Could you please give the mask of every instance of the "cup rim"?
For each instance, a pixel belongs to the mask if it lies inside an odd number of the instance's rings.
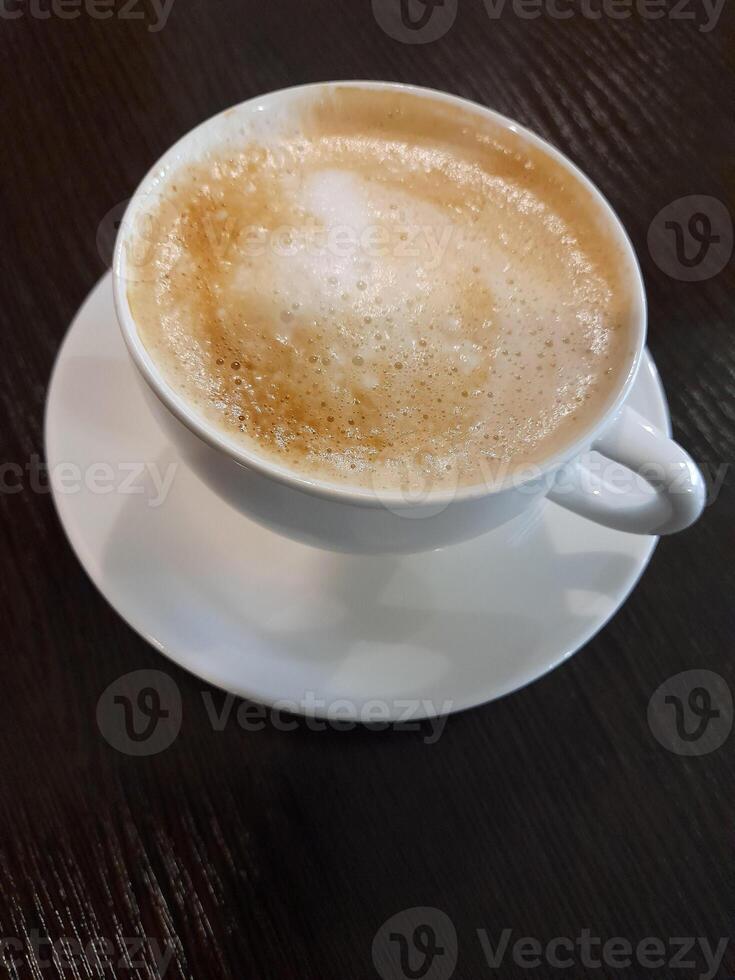
[[[384,507],[414,510],[481,498],[546,478],[593,445],[596,438],[621,408],[631,389],[641,364],[647,334],[647,300],[641,270],[635,250],[625,227],[608,200],[590,178],[561,151],[528,128],[491,108],[448,92],[413,84],[370,80],[337,80],[296,85],[262,94],[233,105],[208,118],[183,135],[159,158],[140,181],[128,203],[117,234],[112,261],[113,297],[119,325],[128,350],[143,379],[162,403],[181,423],[209,446],[224,453],[236,462],[284,485],[317,497],[365,507]],[[585,187],[614,231],[629,260],[640,313],[635,328],[635,349],[627,372],[605,410],[586,426],[581,435],[538,463],[513,466],[505,477],[489,485],[487,481],[458,487],[426,491],[417,501],[398,490],[355,487],[310,477],[269,459],[255,450],[238,444],[193,410],[177,391],[168,383],[143,344],[129,305],[125,277],[125,222],[138,199],[149,191],[195,137],[224,117],[242,111],[265,110],[268,105],[310,92],[338,87],[402,91],[424,98],[452,103],[493,121],[496,125],[517,135],[555,160]],[[532,471],[524,479],[518,476],[524,471]]]

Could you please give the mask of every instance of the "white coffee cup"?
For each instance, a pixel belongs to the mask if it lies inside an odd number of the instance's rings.
[[[149,402],[176,449],[212,489],[244,513],[276,531],[317,546],[342,551],[372,553],[406,553],[437,548],[472,538],[507,522],[547,498],[584,517],[622,531],[647,534],[669,534],[683,529],[699,518],[705,504],[705,488],[701,473],[685,451],[625,404],[641,362],[646,338],[646,301],[644,287],[632,245],[614,211],[588,178],[560,153],[531,132],[491,110],[439,91],[379,82],[338,82],[368,90],[399,89],[423,98],[455,104],[512,131],[553,158],[591,192],[636,272],[635,354],[628,373],[606,411],[593,420],[577,440],[540,464],[479,485],[407,495],[397,491],[354,489],[324,482],[292,470],[236,443],[194,411],[166,381],[140,339],[128,302],[129,237],[169,171],[199,156],[207,147],[267,132],[270,123],[307,92],[324,86],[301,86],[258,97],[207,120],[176,143],[146,175],[129,204],[118,235],[113,262],[114,297],[121,330]],[[607,461],[595,472],[578,458],[593,448]],[[606,469],[615,465],[617,478],[613,487],[606,478]],[[651,480],[645,493],[639,492],[643,476]],[[630,479],[620,484],[621,463]]]

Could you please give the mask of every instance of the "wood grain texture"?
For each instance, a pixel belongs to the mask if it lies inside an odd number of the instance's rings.
[[[580,655],[538,683],[498,703],[451,718],[438,744],[425,745],[424,733],[244,732],[232,723],[213,733],[201,696],[208,688],[154,654],[105,604],[77,564],[58,525],[49,495],[31,490],[0,494],[3,713],[0,718],[0,936],[19,939],[25,952],[8,970],[10,977],[156,976],[154,943],[171,952],[166,977],[349,980],[374,977],[371,939],[388,916],[412,906],[435,906],[451,916],[459,936],[458,978],[490,977],[475,930],[546,939],[557,936],[645,937],[730,936],[733,906],[733,737],[713,754],[685,759],[658,745],[647,724],[647,701],[665,678],[692,667],[714,670],[734,689],[734,484],[729,471],[716,499],[696,528],[662,543],[630,601]],[[683,195],[712,195],[733,208],[733,17],[727,8],[708,33],[689,20],[520,18],[509,8],[493,21],[481,0],[459,0],[456,23],[442,39],[427,45],[398,44],[378,27],[368,1],[176,0],[165,28],[151,33],[150,6],[144,20],[34,18],[25,4],[5,4],[24,16],[0,22],[0,193],[1,459],[25,466],[41,455],[45,390],[56,352],[72,315],[105,267],[97,245],[98,225],[170,143],[213,112],[258,93],[301,82],[354,77],[410,81],[456,92],[511,115],[558,145],[596,181],[625,222],[641,260],[650,302],[650,343],[670,400],[675,433],[710,473],[733,461],[735,365],[732,319],[733,266],[701,283],[668,278],[647,250],[647,228],[662,207]],[[116,752],[101,736],[94,717],[99,696],[114,679],[136,668],[166,669],[182,694],[184,725],[172,747],[139,760]],[[52,938],[107,939],[119,950],[125,937],[149,937],[143,965],[66,970],[27,953],[33,929]],[[526,970],[508,960],[498,976],[687,976],[701,973],[699,969]],[[715,974],[724,978],[735,970],[730,952]]]

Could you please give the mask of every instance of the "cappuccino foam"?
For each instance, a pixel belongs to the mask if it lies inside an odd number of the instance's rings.
[[[357,487],[390,488],[410,484],[438,487],[479,484],[503,467],[536,464],[574,440],[608,405],[633,359],[634,292],[630,263],[589,191],[547,154],[468,108],[398,92],[343,86],[306,95],[271,132],[210,148],[193,162],[165,174],[147,221],[130,243],[145,262],[129,261],[128,296],[140,337],[168,383],[200,414],[237,444],[310,478]]]

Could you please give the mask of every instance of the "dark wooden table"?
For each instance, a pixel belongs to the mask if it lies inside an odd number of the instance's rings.
[[[406,914],[372,941],[387,919],[416,906],[442,910],[456,928],[457,977],[687,977],[708,973],[701,945],[680,953],[674,937],[728,938],[733,907],[733,738],[687,742],[693,754],[684,756],[661,745],[648,721],[648,702],[661,683],[685,670],[713,671],[723,682],[698,674],[711,706],[726,734],[732,719],[722,690],[734,689],[733,483],[729,472],[698,526],[661,544],[636,592],[601,634],[565,666],[510,698],[451,718],[438,744],[427,744],[423,733],[336,732],[212,730],[202,699],[206,686],[158,656],[105,604],[71,554],[50,501],[26,470],[41,455],[45,391],[57,348],[81,301],[105,269],[96,238],[99,224],[171,142],[213,112],[258,93],[306,81],[357,77],[409,81],[457,92],[519,119],[565,151],[596,181],[623,218],[640,256],[650,299],[650,344],[668,392],[675,434],[716,480],[733,459],[735,432],[732,264],[718,273],[696,261],[698,244],[690,239],[683,257],[667,247],[660,209],[692,194],[723,201],[725,216],[708,200],[674,205],[678,227],[721,237],[710,248],[727,248],[733,162],[732,11],[711,12],[699,1],[638,8],[603,0],[504,9],[498,17],[482,0],[459,0],[454,25],[432,42],[391,15],[400,0],[354,0],[175,0],[167,18],[156,14],[151,0],[90,6],[91,0],[7,0],[0,4],[0,141],[2,487],[0,801],[0,949],[11,977],[154,976],[157,950],[167,977],[356,980],[378,976],[448,978],[455,937],[438,913]],[[118,752],[102,737],[95,720],[99,695],[118,677],[136,669],[165,669],[182,692],[184,724],[169,749],[141,759]],[[523,937],[577,940],[573,966],[527,968],[512,943]],[[621,941],[600,968],[584,949],[584,932]],[[491,945],[513,930],[501,967],[492,971],[483,952],[482,929]],[[401,931],[414,946],[413,973],[384,965],[399,956]],[[441,34],[458,4],[451,0],[431,13],[428,29]],[[709,975],[728,976],[735,968],[730,950]],[[620,965],[626,940],[634,949],[632,966]]]

